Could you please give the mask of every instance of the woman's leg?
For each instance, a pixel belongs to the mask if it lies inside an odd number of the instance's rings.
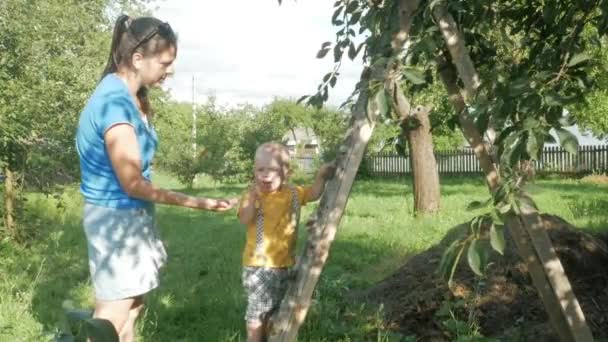
[[[120,340],[122,342],[130,342],[135,341],[135,322],[144,306],[143,299],[142,295],[134,298],[135,300],[132,305],[130,311],[129,309],[129,314],[128,318],[119,334]]]
[[[93,317],[107,320],[111,322],[120,338],[120,342],[129,342],[133,341],[133,326],[138,313],[143,303],[141,300],[141,296],[137,297],[129,298],[118,300],[107,301],[101,300],[97,300],[95,310]],[[124,335],[126,339],[122,339]]]
[[[259,321],[249,321],[251,322],[247,322],[247,342],[262,342],[264,337],[263,326],[264,326],[263,322]]]

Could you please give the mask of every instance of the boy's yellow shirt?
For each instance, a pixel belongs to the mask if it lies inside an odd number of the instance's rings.
[[[245,248],[243,254],[243,266],[249,266],[279,268],[289,267],[295,264],[295,245],[297,237],[297,232],[296,228],[292,222],[292,192],[289,186],[284,185],[278,190],[271,193],[260,194],[257,207],[262,209],[264,219],[263,250],[261,254],[256,255],[256,230],[257,214],[255,221],[247,225],[247,236]],[[297,194],[300,206],[304,206],[309,201],[312,188],[308,187],[294,186]],[[247,206],[250,200],[249,191],[244,194],[241,203],[241,208]]]

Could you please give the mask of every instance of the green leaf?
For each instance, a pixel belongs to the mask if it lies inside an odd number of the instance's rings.
[[[482,253],[481,249],[481,245],[479,244],[477,239],[473,239],[470,243],[467,254],[467,260],[470,267],[477,276],[483,276]]]
[[[497,205],[497,209],[501,215],[502,213],[503,215],[508,213],[512,210],[512,206],[510,203],[506,202],[502,202],[498,204]]]
[[[364,43],[366,42],[362,42],[357,48],[355,52],[355,58],[366,44]]]
[[[359,5],[359,2],[357,1],[350,1],[346,9],[346,13],[351,13],[358,9]]]
[[[550,27],[555,21],[555,12],[556,8],[554,3],[550,2],[545,5],[543,9],[543,18],[545,23],[549,24]]]
[[[592,57],[584,53],[578,53],[571,58],[568,63],[568,67],[572,67],[591,59]]]
[[[336,45],[333,50],[334,52],[334,62],[336,62],[336,63],[340,61],[342,57],[344,51],[342,47],[340,45]]]
[[[515,146],[510,154],[509,163],[510,166],[514,166],[514,165],[525,157],[524,155],[526,147],[526,146],[523,139],[518,139]]]
[[[456,273],[456,269],[466,246],[461,240],[455,240],[446,251],[441,259],[440,265],[443,269],[439,268],[444,272],[441,274],[448,274],[449,270],[449,275],[447,278],[449,287],[453,286],[452,285],[452,280],[454,277],[454,273]]]
[[[521,141],[520,136],[521,132],[516,131],[506,138],[503,143],[500,147],[499,152],[500,158],[502,165],[509,166],[513,165],[515,161],[519,160],[520,152]]]
[[[499,225],[504,225],[504,223],[500,215],[499,211],[495,208],[490,212],[490,217],[492,224]]]
[[[405,69],[403,72],[404,77],[414,84],[418,85],[423,84],[427,83],[426,82],[423,72],[413,69]]]
[[[540,126],[540,122],[536,118],[532,117],[526,117],[523,122],[523,128],[527,130],[530,130],[536,128]]]
[[[502,184],[501,184],[493,195],[494,202],[493,200],[494,205],[496,205],[501,202],[504,202],[506,198],[508,191],[507,187],[504,183]]]
[[[446,317],[451,317],[452,309],[452,303],[449,301],[444,301],[441,305],[439,309],[435,312],[435,316],[438,317],[442,318],[443,317],[448,318]]]
[[[323,78],[323,82],[325,83],[328,82],[333,73],[330,72],[330,73],[325,74]]]
[[[544,135],[544,142],[547,144],[553,144],[557,143],[557,141],[553,135],[546,133]]]
[[[443,279],[448,280],[452,268],[457,255],[461,244],[461,240],[454,240],[444,252],[442,256],[441,260],[439,264],[439,271],[440,275]]]
[[[345,7],[341,6],[336,9],[332,17],[332,22],[334,25],[338,25],[337,23],[338,17],[341,13],[344,8]]]
[[[335,87],[337,80],[337,78],[335,74],[330,78],[329,84],[330,83],[331,88]]]
[[[442,2],[446,0],[432,0],[429,6],[430,9],[433,10],[433,8]]]
[[[354,43],[351,41],[349,45],[348,56],[351,60],[354,60],[357,54],[357,49],[355,47]]]
[[[321,48],[318,52],[316,56],[316,58],[321,59],[325,57],[330,49],[330,48],[325,47],[327,48]]]
[[[483,202],[479,201],[473,201],[468,204],[466,208],[468,211],[476,210],[487,207],[491,202],[491,198]]]
[[[479,209],[483,207],[485,207],[484,206],[481,201],[473,201],[469,203],[466,208],[468,210],[474,210]]]
[[[527,138],[526,147],[526,151],[530,157],[534,160],[538,160],[539,152],[539,146],[538,141],[536,137],[533,133],[530,133]]]
[[[514,126],[508,126],[501,131],[497,139],[496,140],[495,144],[498,145],[502,144],[502,142],[506,140],[516,129],[516,127]]]
[[[546,105],[551,106],[563,106],[564,104],[564,100],[557,92],[551,91],[549,91],[544,94],[544,101]]]
[[[512,97],[518,96],[524,93],[528,90],[529,90],[529,80],[526,76],[522,76],[510,82],[509,88],[510,90],[509,95]]]
[[[115,329],[111,322],[108,320],[95,318],[85,321],[84,329],[87,337],[96,342],[118,342],[119,338]]]
[[[477,216],[472,219],[470,224],[470,228],[473,234],[477,237],[480,235],[481,228],[483,223],[485,219],[485,215],[479,215],[481,216]]]
[[[571,154],[576,155],[578,152],[578,141],[575,135],[569,131],[563,128],[555,128],[556,133],[558,137],[560,144],[565,150]]]
[[[493,223],[490,229],[490,243],[493,249],[499,253],[499,254],[504,255],[505,243],[506,245],[504,234],[504,226],[500,225],[497,225]]]

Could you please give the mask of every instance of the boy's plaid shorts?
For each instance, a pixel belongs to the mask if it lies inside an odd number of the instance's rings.
[[[285,294],[288,285],[289,269],[285,268],[249,267],[244,267],[242,274],[243,285],[247,296],[247,307],[245,317],[246,322],[262,321],[269,317],[279,306]]]

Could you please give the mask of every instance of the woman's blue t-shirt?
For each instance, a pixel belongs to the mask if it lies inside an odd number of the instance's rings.
[[[140,152],[143,177],[150,180],[151,174],[151,162],[157,147],[158,141],[155,129],[144,121],[138,108],[125,83],[114,74],[108,74],[99,83],[81,114],[76,137],[76,145],[80,160],[81,176],[81,192],[88,203],[105,207],[118,208],[139,208],[149,206],[149,202],[131,197],[123,190],[114,171],[105,145],[104,136],[107,130],[115,125],[125,123],[134,127]]]

